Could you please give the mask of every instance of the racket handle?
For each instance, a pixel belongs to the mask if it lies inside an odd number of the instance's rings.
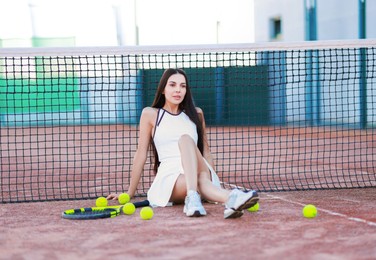
[[[145,201],[134,202],[134,204],[136,208],[149,206],[150,204],[148,200],[143,200]]]

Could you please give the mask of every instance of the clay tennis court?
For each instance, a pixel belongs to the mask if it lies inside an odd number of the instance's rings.
[[[139,208],[133,216],[121,215],[115,218],[99,220],[67,220],[60,217],[65,209],[95,206],[95,197],[115,190],[126,191],[129,175],[128,166],[135,148],[136,133],[126,126],[70,126],[66,127],[2,129],[2,195],[0,237],[0,259],[99,259],[103,258],[122,259],[185,259],[214,257],[220,259],[374,259],[376,255],[376,201],[374,153],[375,143],[373,131],[334,131],[311,128],[290,129],[286,128],[209,128],[210,140],[224,186],[233,187],[255,188],[260,191],[260,210],[255,213],[247,212],[241,219],[223,220],[223,205],[205,204],[208,216],[200,218],[188,218],[183,213],[183,204],[165,208],[155,208],[153,219],[146,221],[139,217]],[[313,219],[303,218],[301,211],[305,204],[315,204],[318,209],[318,216]],[[135,201],[144,199],[143,195],[153,178],[148,172],[148,166]],[[24,141],[22,150],[16,144],[18,139]],[[11,203],[18,200],[30,202]]]
[[[143,220],[138,216],[139,208],[133,216],[121,215],[115,218],[98,220],[67,220],[60,217],[62,211],[71,207],[93,206],[95,200],[24,203],[16,204],[2,204],[0,212],[1,219],[0,234],[0,259],[179,259],[206,259],[210,258],[223,259],[375,259],[376,255],[376,189],[350,189],[319,191],[271,192],[261,193],[260,210],[255,213],[248,212],[241,219],[223,220],[223,209],[222,205],[204,204],[208,212],[207,217],[189,218],[184,215],[182,205],[164,208],[155,208],[153,220]],[[301,216],[302,205],[313,202],[318,208],[318,216],[313,219],[307,219]]]

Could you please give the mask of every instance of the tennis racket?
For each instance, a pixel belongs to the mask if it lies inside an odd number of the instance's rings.
[[[80,220],[95,219],[108,218],[112,218],[117,216],[121,214],[123,206],[123,205],[119,206],[95,207],[81,208],[71,209],[65,210],[62,214],[62,218],[67,219]],[[149,206],[150,205],[148,200],[143,200],[145,201],[136,202],[132,203],[134,204],[136,208]]]

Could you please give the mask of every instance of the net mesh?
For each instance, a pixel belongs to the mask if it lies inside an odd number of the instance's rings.
[[[322,42],[278,45],[273,43],[262,45],[172,46],[121,48],[0,49],[0,163],[0,199],[1,203],[58,200],[86,199],[127,190],[133,158],[137,146],[139,117],[143,108],[151,105],[159,80],[165,68],[174,67],[183,68],[187,73],[194,97],[195,104],[203,109],[206,121],[209,141],[217,172],[224,186],[236,186],[263,191],[287,191],[296,190],[376,187],[376,108],[375,67],[376,41],[362,41]],[[136,195],[145,195],[154,178],[150,152]]]

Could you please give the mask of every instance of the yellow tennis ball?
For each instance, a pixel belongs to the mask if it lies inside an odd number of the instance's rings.
[[[129,202],[130,201],[130,197],[127,193],[123,193],[119,195],[118,200],[121,205],[123,205]]]
[[[152,218],[154,214],[153,209],[150,207],[143,207],[140,212],[140,216],[142,219],[147,220],[152,219]]]
[[[312,218],[316,217],[317,213],[317,210],[315,206],[311,204],[307,204],[309,205],[304,206],[302,212],[303,216],[307,218]]]
[[[136,209],[134,204],[132,203],[128,203],[130,202],[126,203],[123,207],[123,213],[127,215],[131,215],[134,214],[134,213]]]
[[[104,197],[98,197],[96,200],[96,206],[99,207],[106,207],[108,204],[108,202],[106,198]]]
[[[255,205],[247,209],[249,212],[257,212],[259,209],[259,204],[258,201]]]

